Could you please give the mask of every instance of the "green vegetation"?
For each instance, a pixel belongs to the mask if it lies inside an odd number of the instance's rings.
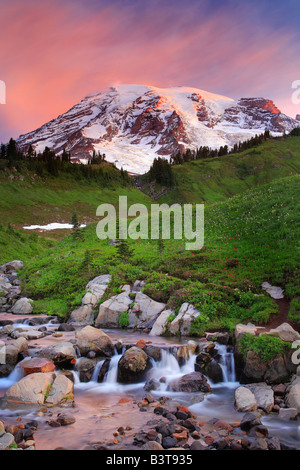
[[[208,202],[213,203],[227,200],[228,198],[280,178],[300,173],[300,136],[281,140],[275,139],[265,142],[254,148],[235,154],[231,154],[215,158],[201,159],[179,165],[171,166],[175,181],[173,189],[159,199],[160,202],[173,203],[184,203],[188,202],[195,203]]]
[[[119,318],[119,325],[123,328],[125,328],[129,326],[129,320],[128,313],[129,312],[126,311],[122,312]]]
[[[262,362],[267,362],[273,359],[277,356],[286,354],[290,348],[290,343],[284,342],[279,338],[268,335],[254,336],[250,334],[246,334],[239,340],[238,347],[240,352],[246,357],[248,351],[250,350],[256,353]]]
[[[293,322],[296,323],[300,324],[300,297],[295,297],[291,302],[288,317],[288,319]]]

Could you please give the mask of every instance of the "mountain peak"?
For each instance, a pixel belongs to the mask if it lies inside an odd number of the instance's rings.
[[[59,153],[65,149],[71,152],[72,159],[79,159],[84,162],[90,158],[94,150],[105,153],[107,160],[115,163],[117,167],[136,173],[143,173],[149,169],[155,157],[160,156],[168,158],[173,154],[186,148],[194,149],[200,146],[215,148],[226,145],[230,147],[237,143],[267,130],[280,133],[290,130],[298,125],[296,121],[282,114],[271,100],[263,98],[243,98],[237,100],[196,88],[184,87],[159,88],[154,86],[134,84],[114,84],[105,89],[90,93],[79,103],[62,115],[30,133],[20,136],[17,142],[23,150],[31,144],[37,151],[41,151],[47,146]]]

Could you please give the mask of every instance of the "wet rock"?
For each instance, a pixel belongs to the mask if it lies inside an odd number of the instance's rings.
[[[72,424],[76,422],[76,420],[73,415],[73,414],[65,412],[61,413],[59,413],[56,420],[62,426],[67,426]]]
[[[224,450],[227,446],[228,444],[225,438],[218,438],[213,441],[213,446],[218,450]]]
[[[118,364],[118,381],[121,383],[137,383],[142,381],[145,377],[146,372],[151,368],[151,362],[149,356],[141,349],[136,347],[132,347],[125,351]]]
[[[268,450],[268,445],[266,440],[262,438],[257,438],[259,439],[255,439],[251,444],[250,443],[249,450]]]
[[[178,392],[185,392],[189,393],[194,392],[210,392],[211,388],[207,381],[205,376],[199,372],[194,372],[185,375],[178,379],[174,380],[170,382],[168,388],[171,390]]]
[[[249,431],[253,427],[261,425],[261,421],[260,420],[256,415],[256,414],[249,412],[244,415],[241,421],[240,426],[241,430],[245,431]]]
[[[148,356],[152,358],[157,362],[158,362],[161,360],[162,356],[161,348],[157,346],[149,345],[151,344],[146,344],[144,348],[143,348],[145,352]]]
[[[225,332],[215,332],[213,333],[206,333],[206,337],[207,341],[215,341],[221,344],[226,345],[228,344],[230,338],[229,333]]]
[[[155,441],[150,441],[146,443],[142,446],[143,451],[144,450],[153,451],[159,451],[164,450],[164,447],[157,442]]]
[[[280,441],[278,437],[273,437],[269,439],[267,439],[268,450],[281,450],[281,445]]]
[[[168,436],[162,439],[162,447],[165,449],[171,448],[176,446],[177,442],[176,438]]]
[[[149,392],[153,390],[158,390],[160,387],[160,382],[157,380],[153,378],[148,378],[144,386],[144,389]]]
[[[76,358],[76,353],[72,343],[70,342],[61,342],[57,344],[43,349],[39,352],[39,356],[46,358],[52,361],[57,367],[64,368],[70,368],[74,362]]]
[[[6,364],[13,366],[18,362],[20,354],[28,350],[28,344],[26,339],[24,338],[19,338],[17,339],[11,343],[7,344],[5,350],[5,355]]]
[[[198,440],[196,441],[195,441],[191,444],[190,449],[192,451],[201,450],[205,450],[205,446]]]
[[[208,363],[204,370],[205,375],[214,383],[218,383],[223,381],[223,372],[221,366],[213,359],[212,361]]]
[[[73,325],[65,323],[61,323],[58,328],[58,331],[65,332],[71,331],[75,331],[75,327]]]
[[[297,419],[298,414],[298,410],[295,408],[280,408],[279,413],[279,418],[284,421],[295,420]]]
[[[85,356],[88,352],[93,351],[100,356],[112,356],[114,351],[113,343],[107,334],[100,330],[91,326],[87,326],[76,333],[76,344],[80,351],[81,355]]]
[[[15,440],[13,435],[9,433],[4,433],[0,438],[0,450],[4,450],[9,448],[9,447],[15,443]]]
[[[74,390],[74,383],[65,376],[66,375],[61,374],[56,377],[47,396],[45,398],[45,403],[48,404],[56,405],[68,399],[73,400],[74,396],[73,394]]]
[[[95,361],[85,358],[80,358],[80,360],[76,362],[75,370],[79,372],[80,383],[81,382],[82,382],[86,383],[90,381],[92,377],[94,371],[95,365]]]

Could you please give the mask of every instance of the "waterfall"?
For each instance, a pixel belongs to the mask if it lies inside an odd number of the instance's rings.
[[[228,351],[228,347],[226,345],[222,345],[218,343],[216,343],[216,349],[219,355],[220,355],[220,359],[219,364],[222,370],[223,376],[223,383],[231,383],[236,382],[235,367],[234,355],[232,351]]]
[[[98,376],[101,368],[104,363],[104,360],[102,360],[97,363],[93,372],[92,379],[91,377],[91,382],[97,382],[98,380]]]

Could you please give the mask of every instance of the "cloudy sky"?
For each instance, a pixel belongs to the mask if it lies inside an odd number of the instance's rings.
[[[6,83],[6,105],[0,105],[0,142],[30,131],[66,111],[89,93],[117,83],[133,83],[153,85],[159,87],[188,86],[202,89],[234,98],[260,96],[271,99],[284,112],[293,117],[300,112],[300,106],[292,103],[292,82],[300,79],[300,0],[162,0],[21,0],[0,0],[0,79]]]

